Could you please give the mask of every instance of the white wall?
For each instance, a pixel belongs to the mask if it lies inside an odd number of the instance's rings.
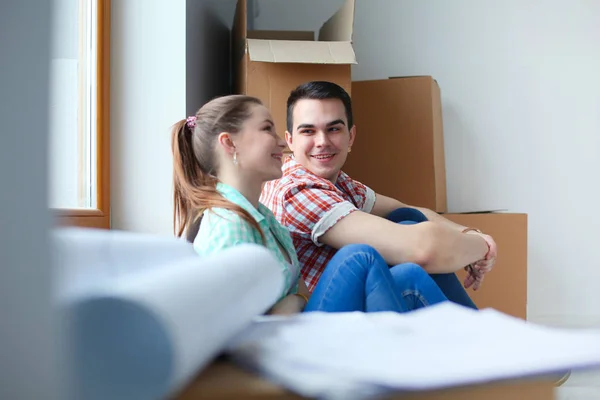
[[[173,231],[173,162],[171,154],[171,125],[192,113],[205,102],[215,96],[229,93],[229,33],[235,7],[235,0],[120,0],[112,2],[111,55],[111,218],[114,229],[170,235]],[[231,22],[224,22],[230,14]]]
[[[448,200],[450,209],[474,209],[500,207],[529,214],[529,319],[571,325],[600,324],[600,265],[594,250],[600,228],[600,217],[597,210],[600,187],[596,176],[600,166],[600,2],[588,0],[507,1],[443,0],[357,0],[354,41],[359,64],[353,68],[353,80],[377,79],[401,75],[434,75],[442,88],[447,168]],[[270,7],[260,7],[255,29],[301,29],[307,24],[314,30],[341,1],[288,2],[279,6],[271,0],[261,0]]]
[[[169,127],[186,115],[186,91],[185,24],[186,0],[122,0],[112,3],[111,34],[111,219],[113,228],[133,231],[155,233],[170,233],[172,202],[171,196],[172,176]]]
[[[113,228],[133,231],[155,233],[171,233],[172,195],[172,176],[169,127],[186,115],[186,23],[186,0],[122,0],[112,3],[111,50],[111,219]]]
[[[0,330],[0,399],[64,399],[60,392],[59,369],[59,338],[55,312],[52,300],[52,267],[49,262],[48,231],[51,221],[47,206],[47,166],[49,73],[51,18],[51,2],[14,0],[2,2],[0,14],[0,123],[0,233],[0,315],[2,319]]]
[[[111,218],[114,229],[163,234],[172,234],[173,205],[172,200],[172,165],[170,128],[174,123],[192,113],[204,102],[215,96],[229,92],[229,27],[223,21],[227,15],[233,16],[235,2],[231,0],[121,0],[112,2],[111,55]]]

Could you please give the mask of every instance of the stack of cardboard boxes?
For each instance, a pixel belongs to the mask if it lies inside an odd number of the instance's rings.
[[[525,319],[527,302],[527,214],[519,214],[484,212],[460,213],[448,213],[447,204],[443,124],[440,87],[431,76],[416,76],[352,82],[352,93],[354,118],[358,133],[352,151],[343,169],[353,178],[366,183],[378,193],[396,198],[407,204],[429,208],[464,226],[477,228],[494,237],[499,249],[498,258],[494,268],[486,277],[483,285],[478,291],[468,290],[469,294],[480,308],[491,307],[508,314]],[[459,271],[459,277],[464,280],[465,272]]]
[[[373,188],[376,192],[398,199],[407,204],[429,208],[462,225],[478,228],[494,237],[499,247],[499,255],[495,268],[489,273],[480,291],[468,291],[480,308],[491,307],[521,318],[526,318],[527,286],[527,216],[523,214],[491,213],[447,213],[444,143],[440,89],[436,81],[428,76],[393,78],[383,80],[351,82],[351,65],[357,63],[352,44],[352,33],[354,17],[354,0],[346,0],[342,6],[320,29],[316,41],[312,31],[252,31],[247,29],[247,0],[238,0],[232,36],[235,92],[259,97],[272,112],[278,132],[284,133],[286,121],[286,100],[291,90],[302,83],[313,80],[322,80],[334,82],[345,88],[352,96],[355,122],[358,128],[357,137],[344,169],[349,175]],[[465,276],[461,270],[460,279]]]

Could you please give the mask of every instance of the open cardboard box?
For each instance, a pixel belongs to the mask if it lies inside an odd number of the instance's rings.
[[[283,136],[286,124],[286,102],[290,92],[300,84],[315,80],[331,81],[341,86],[350,93],[351,89],[351,65],[357,63],[352,44],[352,38],[355,4],[355,0],[346,0],[336,13],[324,23],[318,33],[318,39],[314,41],[314,31],[248,31],[247,26],[247,0],[238,0],[233,29],[232,58],[234,69],[234,88],[236,93],[245,94],[259,98],[271,110],[278,133]]]

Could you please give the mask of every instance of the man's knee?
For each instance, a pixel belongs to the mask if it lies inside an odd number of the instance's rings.
[[[405,263],[394,266],[390,270],[395,279],[400,279],[410,281],[415,281],[423,278],[429,274],[419,265],[414,263]]]
[[[372,246],[365,244],[351,244],[343,247],[336,253],[335,257],[337,262],[343,264],[344,267],[352,269],[362,268],[366,273],[375,266],[381,265],[388,269],[387,265],[385,261],[378,251]]]
[[[372,255],[377,252],[372,246],[365,244],[352,244],[341,247],[335,255],[344,255],[349,256],[355,254],[361,254]]]
[[[387,217],[387,219],[393,222],[399,223],[403,223],[407,224],[424,222],[428,220],[426,216],[422,212],[417,209],[408,207],[402,207],[404,208],[399,208],[391,212]]]

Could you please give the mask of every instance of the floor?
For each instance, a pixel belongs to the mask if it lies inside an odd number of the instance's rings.
[[[567,381],[561,386],[556,389],[556,400],[600,400],[600,368],[599,370],[580,372],[573,372]],[[574,317],[562,316],[560,317],[548,317],[542,318],[538,317],[528,318],[531,322],[558,328],[600,328],[600,318],[595,318],[591,319],[587,318],[580,318]]]
[[[600,400],[600,371],[591,371],[589,372],[574,372],[568,380],[561,387],[557,388],[556,395],[556,400]]]
[[[600,370],[580,372],[573,372],[569,379],[561,386],[556,389],[556,400],[600,400]],[[590,328],[600,328],[600,317],[596,318],[566,316],[551,316],[543,317],[535,316],[527,318],[532,322],[552,327],[581,329]]]

